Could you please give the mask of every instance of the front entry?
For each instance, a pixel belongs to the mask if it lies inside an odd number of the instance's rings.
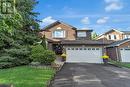
[[[58,55],[58,54],[62,54],[63,52],[63,45],[61,44],[53,44],[53,48],[54,52]]]

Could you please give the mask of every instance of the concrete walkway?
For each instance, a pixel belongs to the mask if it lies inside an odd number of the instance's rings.
[[[105,66],[97,64],[86,64],[80,63],[82,64],[65,64],[61,71],[57,73],[57,74],[54,80],[51,85],[51,87],[130,87],[130,70],[128,69],[119,68],[112,66],[108,65],[110,66]]]

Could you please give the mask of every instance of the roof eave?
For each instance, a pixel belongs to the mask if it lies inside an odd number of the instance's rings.
[[[66,23],[59,21],[57,21],[53,23],[49,25],[48,25],[41,30],[41,31],[45,31],[51,27],[57,24],[61,24],[59,23],[64,24],[70,27],[75,30],[77,29],[77,28]]]

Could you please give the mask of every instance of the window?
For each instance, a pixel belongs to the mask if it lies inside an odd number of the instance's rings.
[[[117,36],[115,35],[109,35],[109,40],[116,40],[117,38]]]
[[[87,50],[87,48],[84,48],[84,50]]]
[[[111,35],[111,40],[114,40],[114,35]]]
[[[53,32],[53,38],[65,38],[65,31],[63,30],[57,30]]]
[[[78,49],[81,50],[82,50],[82,48]]]
[[[109,35],[109,39],[111,40],[111,35]]]
[[[123,39],[127,39],[130,38],[130,35],[125,35],[125,38]]]
[[[78,50],[78,48],[74,49],[77,50]]]
[[[71,50],[74,50],[74,48],[71,48]]]
[[[92,48],[92,50],[95,50],[95,48]]]
[[[77,32],[77,36],[80,37],[86,37],[87,36],[86,32]]]
[[[70,50],[70,48],[67,49]]]
[[[114,39],[117,39],[116,35],[114,35]]]
[[[88,50],[91,50],[91,48],[88,48]]]
[[[96,48],[96,50],[99,50],[99,48]]]
[[[125,48],[125,50],[129,50],[130,52],[130,49],[129,48]]]
[[[124,50],[122,48],[119,50]]]

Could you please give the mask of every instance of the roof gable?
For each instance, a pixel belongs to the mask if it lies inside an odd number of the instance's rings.
[[[100,35],[96,38],[99,38],[104,35],[114,31],[117,32],[121,33],[122,34],[124,33],[120,31],[115,29],[112,29],[108,31],[103,34]]]
[[[60,21],[57,21],[49,25],[42,29],[43,31],[49,29],[54,26],[58,24],[63,24],[70,27],[75,30],[76,30],[76,27],[70,25]]]
[[[109,34],[107,33],[113,32],[124,33],[120,31],[115,29],[112,29],[108,31],[103,34]]]

